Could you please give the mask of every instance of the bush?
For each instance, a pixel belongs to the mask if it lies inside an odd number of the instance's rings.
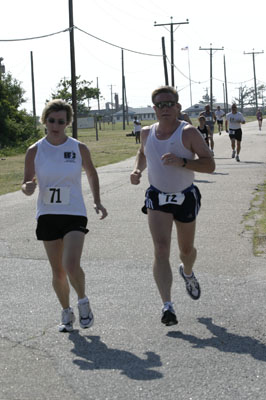
[[[2,149],[23,146],[27,143],[32,142],[42,136],[41,133],[35,126],[35,120],[33,116],[27,114],[25,110],[18,110],[19,106],[26,101],[23,99],[24,91],[20,86],[20,83],[13,79],[9,73],[5,76],[2,76],[0,83],[0,148]]]

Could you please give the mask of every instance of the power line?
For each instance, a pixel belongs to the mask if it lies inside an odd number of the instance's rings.
[[[249,82],[254,79],[252,78],[249,79],[244,81],[238,82],[232,82],[228,81],[229,84],[235,84],[233,85],[237,84]],[[224,82],[224,80],[213,77],[213,80],[220,81],[220,82]]]
[[[31,37],[27,38],[7,39],[0,39],[0,42],[7,42],[24,41],[40,39],[44,38],[49,37],[63,33],[68,32],[69,30],[74,28],[77,29],[83,33],[92,37],[107,44],[120,49],[142,55],[158,57],[162,57],[162,55],[152,54],[136,51],[122,47],[104,40],[81,29],[76,26],[72,26],[74,27],[69,28],[56,32],[44,35]],[[189,80],[189,77],[184,73],[174,64],[174,68],[184,77]],[[239,82],[227,82],[230,84],[234,84],[245,83],[251,81],[253,78],[247,80]],[[192,83],[198,83],[196,84],[208,82],[206,81],[201,82],[199,81],[191,80]],[[213,77],[213,80],[216,80],[222,82],[224,80]],[[169,64],[171,66],[171,62],[168,57],[166,57]],[[251,53],[243,53],[246,54],[253,54]],[[254,54],[260,54],[261,52],[257,53]],[[201,49],[204,50],[206,49]]]
[[[89,36],[93,37],[95,39],[112,46],[120,49],[123,50],[137,54],[148,56],[158,57],[162,57],[162,55],[153,54],[147,53],[142,52],[129,49],[125,48],[125,47],[114,44],[93,35],[81,29],[76,26],[73,28],[75,28]]]
[[[76,29],[87,35],[92,37],[95,39],[114,47],[130,52],[137,54],[148,56],[158,57],[162,57],[162,55],[147,53],[134,50],[123,47],[107,41],[87,32],[84,30],[76,26],[72,26],[68,28],[61,31],[56,32],[44,35],[31,37],[27,38],[9,39],[0,39],[0,42],[6,42],[25,41],[39,39],[48,37],[56,35],[65,32],[67,32],[73,29]]]
[[[249,79],[244,81],[238,82],[234,82],[228,81],[228,84],[234,84],[234,85],[238,84],[242,83],[241,84],[252,81],[254,79],[252,78]],[[185,78],[188,80],[189,80],[189,77],[184,73],[174,64],[175,69]],[[203,81],[197,80],[195,80],[191,79],[191,82],[195,84],[202,84],[208,82],[208,80]],[[220,82],[224,82],[224,80],[222,79],[217,78],[213,77],[212,79]],[[170,66],[171,63],[168,57],[166,55],[166,58]]]
[[[40,39],[52,36],[69,31],[69,30],[73,28],[68,28],[57,32],[44,35],[27,38],[13,39],[0,39],[0,42],[9,42],[22,41],[26,41],[31,40]]]
[[[186,75],[174,64],[174,68],[184,77],[189,80],[190,80],[188,76]],[[207,82],[208,80],[202,82],[193,80],[191,78],[191,82],[199,84]],[[169,64],[171,64],[169,59],[167,56],[167,62],[168,60]]]

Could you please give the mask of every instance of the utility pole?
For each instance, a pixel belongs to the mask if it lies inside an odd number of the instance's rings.
[[[76,77],[75,58],[74,37],[74,31],[73,10],[73,4],[72,0],[69,0],[69,25],[70,31],[69,29],[70,37],[70,47],[71,69],[71,75],[72,97],[72,106],[74,114],[72,126],[72,136],[77,139],[77,105],[76,84]]]
[[[122,55],[121,54],[122,62],[122,103],[123,121],[123,130],[125,130],[125,85],[124,68],[124,56],[123,49],[121,49]]]
[[[111,116],[112,128],[113,130],[113,91],[112,89],[114,88],[112,87],[117,85],[112,85],[113,84],[107,86],[111,87],[110,88],[111,92]]]
[[[36,130],[36,114],[35,97],[35,92],[34,75],[33,58],[33,53],[31,50],[30,54],[31,58],[31,72],[32,88],[32,95],[33,111],[34,120],[35,128]]]
[[[192,108],[192,95],[191,80],[191,76],[190,65],[190,61],[189,46],[187,50],[188,52],[188,63],[189,77],[190,93],[190,104]]]
[[[164,71],[165,79],[165,85],[169,85],[168,75],[167,62],[166,62],[167,60],[165,48],[165,39],[166,38],[162,37],[162,44],[163,60]]]
[[[241,82],[241,86],[234,89],[238,89],[239,93],[239,103],[240,111],[243,112],[244,105],[243,90],[242,84]]]
[[[224,87],[225,93],[225,112],[228,113],[228,95],[227,82],[226,69],[225,54],[224,57],[224,79],[225,83],[224,81],[225,89]]]
[[[181,22],[173,23],[172,21],[173,17],[169,17],[171,18],[171,22],[169,23],[161,24],[157,24],[155,20],[154,25],[155,26],[169,26],[170,24],[170,31],[171,49],[171,83],[172,87],[175,87],[174,74],[174,42],[173,35],[174,31],[173,30],[173,26],[176,25],[189,24],[189,20],[187,18],[186,22]]]
[[[264,93],[263,86],[261,92],[262,105],[263,113],[264,111]]]
[[[257,92],[256,75],[255,66],[255,54],[262,54],[264,53],[263,49],[261,52],[255,52],[253,48],[253,51],[248,53],[244,52],[244,55],[251,54],[253,59],[253,65],[254,81],[255,97],[256,106],[256,110],[258,109],[258,105]]]
[[[225,96],[225,85],[226,84],[222,83],[223,89],[223,93],[224,107],[225,112],[227,113],[226,103]]]
[[[212,61],[213,51],[224,50],[224,47],[220,48],[212,48],[212,42],[210,45],[210,48],[201,48],[200,46],[199,50],[211,51],[210,52],[210,104],[211,112],[213,109],[213,96],[212,79]]]
[[[98,113],[100,116],[100,105],[99,92],[97,97],[98,109]],[[99,91],[99,86],[98,77],[96,79],[97,84],[97,88]],[[101,118],[99,121],[99,128],[101,131]],[[98,139],[98,134],[96,139],[97,141]]]

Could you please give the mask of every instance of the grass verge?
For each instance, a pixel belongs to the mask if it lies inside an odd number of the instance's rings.
[[[252,236],[253,248],[253,254],[256,256],[266,256],[266,181],[262,184],[260,184],[256,187],[253,200],[252,201],[248,212],[244,216],[244,226],[246,231],[250,232]]]

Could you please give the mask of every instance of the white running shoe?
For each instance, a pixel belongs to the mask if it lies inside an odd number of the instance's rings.
[[[184,279],[186,286],[187,293],[188,293],[190,297],[194,300],[198,300],[200,298],[201,294],[201,289],[199,283],[196,278],[193,272],[191,277],[186,277],[184,274],[184,265],[182,264],[180,264],[179,268],[179,272],[183,279]]]
[[[64,309],[62,311],[62,321],[58,328],[59,330],[59,332],[69,332],[73,331],[73,324],[75,321],[75,316],[72,307],[68,307],[70,308]]]
[[[232,152],[232,158],[235,158],[235,153],[236,153],[234,149]]]
[[[80,327],[84,329],[89,328],[93,325],[94,321],[94,317],[90,307],[89,299],[87,302],[79,304],[78,302],[79,318]]]
[[[236,155],[236,161],[239,162],[240,162],[239,155]]]

